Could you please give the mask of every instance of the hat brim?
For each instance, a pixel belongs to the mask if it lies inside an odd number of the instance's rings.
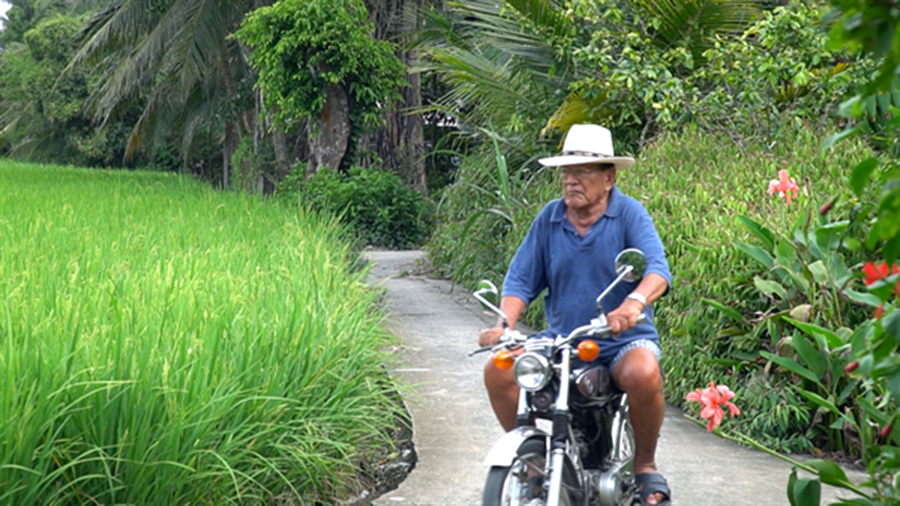
[[[618,169],[625,169],[634,164],[635,160],[630,157],[620,157],[600,158],[588,156],[570,155],[559,156],[540,159],[538,161],[540,164],[548,167],[558,167],[581,164],[613,164]]]

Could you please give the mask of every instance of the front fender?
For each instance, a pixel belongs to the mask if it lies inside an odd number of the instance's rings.
[[[519,448],[526,440],[534,438],[540,438],[545,440],[550,436],[545,432],[535,427],[526,426],[516,428],[502,436],[492,447],[484,462],[488,466],[501,466],[508,467],[512,464]]]

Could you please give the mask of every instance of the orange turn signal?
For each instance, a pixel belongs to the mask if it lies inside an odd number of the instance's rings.
[[[515,357],[513,353],[508,350],[504,349],[497,352],[493,357],[494,363],[496,367],[502,370],[507,370],[513,367],[515,361]]]
[[[586,362],[590,362],[596,359],[599,355],[600,350],[598,345],[595,341],[589,340],[583,340],[578,346],[578,355],[581,360]]]

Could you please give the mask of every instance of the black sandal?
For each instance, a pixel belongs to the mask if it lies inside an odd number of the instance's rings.
[[[657,493],[662,493],[666,497],[658,503],[661,506],[670,505],[671,493],[666,480],[660,473],[642,473],[635,476],[635,482],[639,491],[642,504],[647,504],[646,502],[650,495]]]

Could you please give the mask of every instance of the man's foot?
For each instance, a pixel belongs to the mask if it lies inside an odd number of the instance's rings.
[[[642,504],[647,505],[667,505],[670,503],[671,493],[668,487],[666,479],[660,473],[641,473],[636,475],[635,480],[637,486],[641,497]]]

